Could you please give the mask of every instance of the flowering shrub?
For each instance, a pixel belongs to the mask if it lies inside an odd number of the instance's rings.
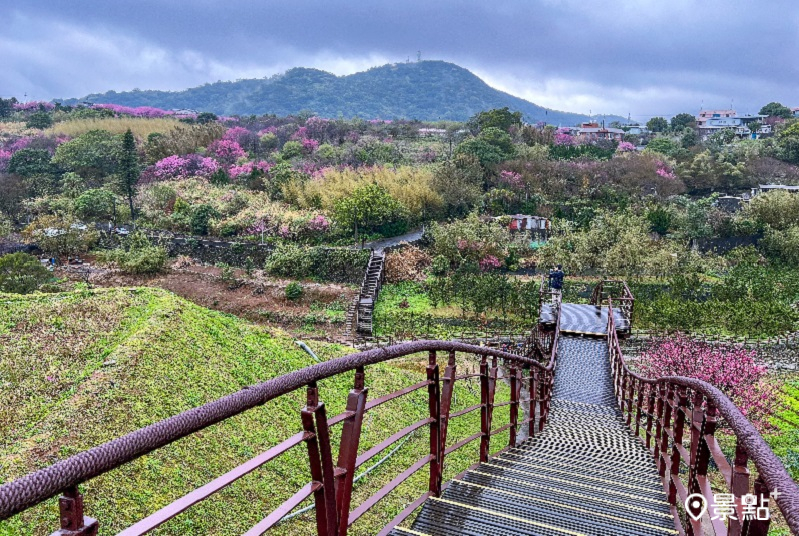
[[[656,161],[657,168],[656,173],[660,176],[664,178],[671,179],[677,179],[676,175],[670,167],[665,163],[661,161]]]
[[[572,136],[564,129],[558,129],[554,137],[554,141],[555,145],[573,146],[578,144],[576,139]]]
[[[302,144],[303,149],[305,153],[310,154],[314,153],[319,147],[319,143],[317,140],[308,138],[302,138],[300,141]]]
[[[260,161],[258,162],[247,162],[239,166],[232,166],[229,171],[230,177],[235,179],[241,176],[249,175],[256,170],[261,171],[264,173],[268,173],[273,166],[270,162]]]
[[[308,222],[307,226],[309,230],[316,232],[324,232],[328,230],[330,226],[330,223],[324,215],[316,215]]]
[[[181,156],[179,155],[173,155],[158,161],[152,166],[144,171],[142,178],[143,183],[166,180],[178,180],[196,176],[207,178],[219,169],[219,165],[214,159],[195,154]]]
[[[504,170],[500,172],[499,181],[501,183],[511,187],[513,189],[520,190],[524,189],[524,182],[522,178],[521,174],[510,171]]]
[[[31,101],[29,102],[21,103],[17,103],[13,106],[15,110],[20,111],[32,111],[40,109],[41,106],[46,110],[50,110],[54,109],[55,105],[49,102],[39,101]]]
[[[237,142],[227,139],[222,139],[211,143],[208,147],[208,152],[221,163],[230,166],[234,164],[239,158],[246,157],[246,153]]]
[[[481,271],[487,271],[499,268],[501,264],[500,260],[496,257],[492,255],[488,255],[479,261],[479,267]]]
[[[677,334],[670,338],[658,340],[645,349],[637,366],[646,377],[655,378],[666,376],[687,376],[707,382],[724,392],[750,421],[761,430],[767,429],[771,426],[767,418],[774,413],[774,402],[779,399],[779,385],[766,381],[767,367],[756,362],[756,352],[740,346],[718,346],[695,340],[681,334]]]
[[[158,108],[147,106],[135,107],[131,107],[114,104],[96,104],[92,107],[112,110],[118,115],[127,115],[135,117],[156,118],[174,114],[173,112],[164,110]]]
[[[631,152],[635,151],[635,145],[632,143],[623,141],[618,144],[616,151],[618,153]]]
[[[11,152],[6,150],[0,149],[0,173],[4,172],[7,170],[9,162],[11,158],[12,154]]]
[[[250,131],[242,127],[237,126],[228,129],[223,136],[223,140],[233,141],[240,145],[244,145],[244,140],[250,135]]]

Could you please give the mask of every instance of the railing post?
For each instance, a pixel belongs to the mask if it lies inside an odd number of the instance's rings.
[[[490,430],[488,399],[489,389],[489,377],[487,359],[487,355],[481,355],[480,368],[480,381],[481,387],[480,391],[481,399],[481,433],[482,433],[480,445],[480,462],[486,462],[488,458],[488,442]]]
[[[536,433],[537,421],[536,413],[540,414],[538,408],[539,396],[539,378],[540,372],[538,367],[530,366],[530,379],[529,384],[530,396],[529,413],[528,434],[530,438],[534,437]]]
[[[657,462],[660,478],[665,478],[667,469],[666,462],[666,452],[668,451],[669,441],[668,430],[671,424],[671,417],[672,411],[671,402],[672,386],[663,384],[661,388],[661,397],[659,407],[659,440],[660,444],[658,448]]]
[[[647,420],[646,433],[646,445],[647,449],[652,449],[653,441],[652,430],[653,422],[655,421],[656,401],[657,384],[648,384],[648,391],[649,389],[648,398]]]
[[[441,428],[440,411],[440,394],[439,371],[438,365],[436,362],[436,351],[430,351],[427,369],[428,393],[428,398],[429,414],[431,421],[429,426],[430,434],[429,450],[431,459],[430,464],[429,487],[429,491],[436,496],[440,496],[442,483],[441,476],[442,449],[440,432]]]
[[[673,479],[679,478],[681,454],[677,446],[682,446],[685,418],[685,410],[687,407],[687,395],[685,387],[679,386],[674,391],[674,400],[675,404],[672,430],[673,434],[672,450],[671,454],[669,474],[669,491],[668,500],[670,504],[676,506],[678,502],[677,497],[677,487]]]
[[[770,514],[767,519],[759,519],[747,520],[743,521],[742,534],[749,536],[767,536],[771,519]],[[770,497],[770,491],[767,485],[760,476],[754,481],[753,492],[757,499],[757,508],[773,508],[772,500]]]
[[[730,490],[734,496],[736,504],[741,504],[741,497],[749,493],[749,477],[750,473],[747,466],[748,462],[748,456],[744,448],[736,441],[736,448],[733,466],[731,476],[731,483]],[[737,536],[754,534],[751,530],[743,531],[743,521],[740,515],[736,515],[736,519],[730,518],[728,536]]]
[[[364,367],[357,367],[355,374],[354,387],[349,394],[345,411],[353,413],[344,422],[342,430],[337,466],[335,472],[336,503],[339,514],[339,521],[338,532],[339,536],[345,536],[348,528],[353,481],[367,395],[367,390],[364,386],[365,382]]]
[[[641,379],[636,380],[637,388],[636,413],[635,424],[636,422],[635,431],[635,435],[640,438],[641,426],[641,420],[643,411],[644,401],[644,390],[646,389],[646,385]]]
[[[84,512],[83,497],[76,485],[65,490],[59,500],[60,525],[61,529],[55,532],[50,536],[96,536],[99,527],[98,520],[84,516]]]
[[[511,364],[509,376],[510,392],[509,421],[510,426],[509,431],[509,447],[516,447],[517,436],[518,416],[518,410],[520,394],[520,381],[519,370],[515,361]]]
[[[439,482],[443,482],[444,460],[445,456],[449,417],[455,382],[457,368],[455,358],[455,351],[450,351],[448,357],[448,361],[443,380],[443,385],[441,393],[440,412],[440,441]]]
[[[692,402],[690,448],[690,458],[688,484],[688,492],[691,494],[700,492],[698,477],[706,477],[709,458],[709,451],[703,436],[705,432],[705,413],[702,408],[704,397],[700,391],[694,391]]]
[[[317,384],[313,382],[308,385],[306,406],[301,412],[303,428],[306,434],[306,443],[308,451],[311,477],[316,487],[314,495],[318,536],[334,536],[337,531],[338,518],[336,509],[335,480],[327,419],[324,404],[319,401]]]
[[[486,400],[484,417],[481,428],[482,435],[481,442],[481,462],[487,461],[490,451],[490,442],[492,425],[493,409],[495,393],[495,389],[498,372],[497,357],[492,357],[492,361],[490,369],[487,373],[485,388],[486,394]]]

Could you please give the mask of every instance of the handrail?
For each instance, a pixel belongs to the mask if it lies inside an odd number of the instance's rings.
[[[302,412],[302,440],[285,441],[256,458],[272,459],[302,442],[307,442],[313,482],[277,509],[286,514],[298,504],[299,498],[313,496],[316,502],[318,534],[345,534],[348,521],[353,471],[357,467],[360,430],[364,413],[391,394],[367,404],[363,367],[422,352],[428,352],[427,382],[401,390],[400,397],[426,384],[430,402],[431,452],[413,467],[414,471],[429,463],[431,474],[429,494],[440,495],[444,455],[462,444],[446,447],[446,432],[454,383],[459,379],[455,370],[455,352],[481,356],[480,374],[481,390],[481,430],[474,438],[481,438],[481,462],[487,459],[491,437],[497,430],[491,426],[499,358],[510,364],[511,405],[510,446],[515,446],[517,427],[528,423],[531,436],[542,429],[548,417],[557,343],[555,338],[547,364],[542,364],[539,358],[511,353],[493,348],[450,341],[423,340],[360,352],[318,364],[260,383],[140,429],[0,486],[0,520],[8,518],[60,493],[61,526],[72,534],[95,534],[97,521],[83,516],[83,500],[78,485],[186,436],[303,387],[307,388],[308,403]],[[347,372],[355,372],[355,386],[349,395],[346,410],[342,415],[328,420],[318,395],[317,382]],[[202,491],[178,500],[126,530],[126,534],[143,534],[176,515],[208,495]],[[221,489],[249,470],[257,462],[250,461],[217,479],[204,490]],[[518,423],[521,383],[529,379],[531,419]],[[328,426],[336,422],[344,422],[338,462],[333,461]],[[436,355],[438,351],[449,352],[446,372],[439,377]],[[379,497],[373,496],[356,511],[361,514],[364,506],[374,504],[394,487],[384,487]],[[255,527],[270,527],[281,518],[272,514]],[[522,376],[522,369],[529,372],[529,378]],[[384,448],[391,444],[385,441],[378,446]],[[394,434],[393,439],[399,440],[403,434]]]
[[[742,500],[743,495],[754,494],[757,498],[757,507],[768,506],[774,499],[793,534],[799,534],[799,488],[754,426],[725,394],[709,383],[693,378],[678,376],[647,378],[631,370],[624,358],[618,338],[613,314],[608,312],[608,348],[617,400],[628,425],[655,457],[678,531],[682,532],[684,524],[687,534],[704,534],[702,522],[679,515],[678,498],[684,504],[689,494],[700,493],[708,505],[706,516],[710,518],[714,497],[707,476],[710,460],[715,461],[735,499],[736,519],[729,518],[728,527],[718,520],[706,519],[716,534],[767,534],[770,519],[745,519]],[[732,464],[724,457],[714,436],[719,417],[725,420],[737,440],[735,454]],[[750,491],[747,464],[751,459],[759,475]],[[681,481],[681,464],[688,467],[688,486]],[[607,297],[609,311],[613,311],[613,297]],[[689,448],[684,446],[686,428],[689,438]]]

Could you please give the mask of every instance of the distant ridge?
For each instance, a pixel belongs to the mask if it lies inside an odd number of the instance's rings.
[[[404,119],[464,121],[479,111],[503,107],[522,112],[527,122],[545,121],[555,125],[574,125],[590,118],[585,115],[548,109],[493,88],[468,70],[457,65],[441,61],[420,62],[389,64],[341,77],[317,69],[295,68],[267,79],[247,79],[230,82],[218,82],[179,91],[140,90],[91,94],[79,99],[55,99],[65,104],[76,104],[81,102],[108,103],[130,106],[152,106],[165,109],[190,109],[213,112],[219,115],[248,115],[275,114],[280,116],[296,114],[302,111],[311,111],[323,117]],[[606,121],[625,120],[619,116],[603,116]]]

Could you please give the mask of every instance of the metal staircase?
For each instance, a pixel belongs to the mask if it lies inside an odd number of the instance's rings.
[[[556,375],[550,417],[544,431],[515,448],[503,452],[452,481],[441,497],[427,499],[411,529],[395,528],[392,534],[457,535],[620,535],[639,536],[677,534],[671,512],[653,458],[624,422],[615,400],[607,347],[604,340],[561,336],[558,347],[558,371]]]

